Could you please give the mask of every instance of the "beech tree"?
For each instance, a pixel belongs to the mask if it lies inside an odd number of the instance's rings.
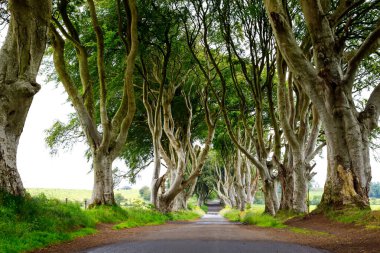
[[[78,27],[80,21],[72,19],[81,15],[73,15],[70,10],[80,11],[79,7],[71,5],[68,0],[61,0],[57,6],[57,12],[60,16],[52,18],[50,37],[52,42],[54,66],[63,85],[76,111],[79,122],[90,149],[94,174],[94,184],[91,205],[114,204],[112,163],[121,154],[127,139],[127,135],[133,119],[136,109],[135,95],[133,81],[135,60],[137,53],[138,40],[137,29],[137,12],[135,0],[117,1],[117,11],[119,15],[118,26],[118,32],[107,34],[107,40],[114,40],[119,43],[118,49],[123,48],[125,57],[123,78],[119,80],[117,96],[121,100],[117,103],[110,103],[107,96],[110,80],[106,70],[110,63],[106,61],[105,35],[93,0],[87,0],[88,15],[90,18],[88,26],[92,28],[95,38],[91,43],[85,41]],[[94,73],[89,66],[89,61],[95,58],[97,69]],[[65,53],[76,52],[68,62],[65,57]],[[70,63],[77,62],[79,68],[70,68]],[[88,50],[89,45],[96,45],[96,50]],[[96,113],[99,117],[101,122],[97,121]],[[69,51],[70,47],[75,49]],[[94,103],[98,99],[99,103]],[[121,19],[125,16],[126,20]]]
[[[273,82],[275,70],[275,58],[273,54],[274,45],[269,22],[265,15],[263,4],[246,1],[236,1],[236,6],[230,1],[210,1],[206,4],[202,1],[190,1],[188,15],[192,17],[186,24],[186,30],[188,43],[199,68],[208,82],[210,89],[217,100],[223,116],[227,131],[233,143],[258,170],[263,184],[262,188],[265,196],[265,212],[274,215],[279,208],[279,203],[277,191],[277,181],[273,164],[269,155],[272,150],[279,157],[281,151],[280,134],[272,96],[273,92]],[[246,136],[244,143],[238,136],[239,134],[232,123],[229,111],[235,109]],[[230,104],[226,94],[235,94],[236,98]],[[254,151],[246,146],[249,142],[253,143]],[[270,127],[273,131],[270,135]]]
[[[368,195],[371,178],[371,170],[369,154],[369,138],[372,131],[377,127],[380,111],[380,85],[376,86],[370,96],[363,110],[359,110],[355,105],[352,92],[356,82],[360,80],[357,75],[362,62],[372,54],[378,52],[380,41],[380,32],[379,11],[380,5],[379,1],[329,1],[321,0],[311,1],[301,0],[300,5],[304,21],[307,28],[307,34],[304,39],[305,44],[310,44],[312,52],[312,61],[308,60],[297,39],[288,12],[288,2],[276,0],[265,0],[265,7],[273,29],[277,43],[279,53],[284,59],[297,84],[303,88],[317,110],[323,124],[327,141],[328,165],[327,180],[325,186],[320,208],[330,207],[339,208],[354,206],[365,208],[369,207]]]
[[[212,165],[215,171],[215,186],[217,194],[225,204],[243,211],[248,207],[252,205],[254,200],[255,195],[258,189],[259,174],[257,170],[246,156],[242,154],[239,149],[234,146],[228,135],[227,136],[222,132],[217,138],[214,144],[214,153],[218,153],[217,157],[213,159]],[[248,149],[253,151],[253,143],[245,145]],[[244,143],[243,139],[239,133],[238,137],[240,142]]]
[[[34,95],[39,91],[41,86],[36,82],[36,78],[46,46],[47,34],[51,12],[51,0],[31,0],[19,1],[9,0],[8,5],[10,16],[10,20],[7,35],[0,51],[0,191],[4,191],[14,195],[24,195],[25,191],[18,171],[16,162],[18,142],[23,130],[28,111],[31,105]]]
[[[293,75],[288,73],[287,86],[285,82],[286,70],[281,54],[277,54],[277,74],[279,81],[277,92],[278,108],[280,123],[287,141],[286,149],[284,153],[284,162],[279,164],[279,172],[282,183],[282,196],[280,209],[306,213],[307,211],[307,195],[308,183],[315,174],[311,171],[315,165],[311,165],[311,161],[321,150],[325,145],[324,140],[317,146],[318,138],[320,134],[320,126],[321,124],[318,112],[310,102],[310,100],[301,87],[297,82],[293,83]],[[278,163],[277,157],[273,160]]]
[[[184,83],[188,81],[187,76],[183,76],[175,74],[179,79],[170,79],[165,85],[165,89],[161,78],[156,74],[157,81],[160,85],[159,87],[158,96],[154,96],[155,91],[147,85],[150,83],[148,77],[144,81],[144,103],[148,116],[148,123],[150,127],[153,138],[154,152],[154,168],[152,184],[152,203],[159,211],[166,212],[186,208],[186,201],[193,194],[197,178],[201,172],[205,162],[213,139],[216,123],[214,117],[211,113],[208,104],[208,97],[207,90],[201,97],[203,98],[199,101],[204,111],[205,122],[207,127],[207,135],[204,141],[204,147],[202,148],[195,144],[192,135],[192,131],[194,127],[193,120],[193,104],[190,93],[184,92]],[[164,175],[160,176],[161,164],[161,159],[163,159],[167,167],[167,171]],[[178,110],[181,110],[181,103],[184,107],[181,116],[182,120],[178,120],[174,115],[178,115]],[[167,139],[167,143],[163,144],[163,133]],[[177,113],[172,111],[173,104],[175,104]],[[182,89],[182,96],[175,95]],[[166,186],[166,180],[168,180],[168,189]]]
[[[143,100],[147,115],[147,121],[153,139],[154,168],[152,182],[152,189],[151,202],[159,210],[166,212],[186,208],[188,198],[193,195],[197,179],[201,172],[207,157],[215,131],[215,116],[211,109],[208,93],[194,68],[194,63],[188,50],[181,28],[180,18],[182,14],[167,3],[154,1],[144,1],[142,8],[146,17],[142,22],[144,33],[140,37],[141,43],[144,48],[140,58],[141,64],[140,71],[143,78]],[[193,132],[197,125],[202,125],[206,132],[205,137]],[[168,170],[161,176],[162,160]],[[200,141],[203,147],[196,144],[196,140]]]

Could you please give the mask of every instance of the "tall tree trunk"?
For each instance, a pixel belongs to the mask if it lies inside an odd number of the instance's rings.
[[[0,126],[0,147],[1,151],[0,156],[0,190],[9,193],[13,195],[24,195],[25,191],[19,174],[17,169],[16,162],[17,150],[19,135],[14,133],[7,127],[1,121]]]
[[[21,1],[9,0],[8,4],[11,15],[7,36],[0,52],[0,191],[4,191],[14,195],[24,195],[25,191],[16,165],[17,149],[20,136],[23,130],[27,114],[32,102],[34,95],[40,90],[40,85],[36,83],[36,78],[46,46],[47,36],[47,31],[51,13],[51,0],[29,0]]]
[[[270,181],[266,180],[268,181],[263,181],[263,190],[265,202],[265,208],[264,212],[270,214],[274,216],[279,208],[278,195],[276,191],[276,184],[274,181]]]
[[[294,181],[293,174],[294,173],[290,174],[282,181],[282,193],[280,206],[280,210],[284,211],[288,211],[293,210],[294,194]]]
[[[306,174],[307,172],[304,160],[301,156],[294,153],[293,152],[293,156],[294,178],[294,202],[293,209],[295,212],[302,213],[306,213],[308,209],[307,208],[307,202],[306,204],[307,198],[308,178]]]
[[[242,172],[242,155],[240,151],[240,150],[237,149],[236,154],[235,163],[234,165],[236,182],[238,206],[239,210],[243,211],[245,210],[246,198],[246,193],[243,186],[244,175]]]
[[[335,131],[330,131],[326,133],[327,140],[328,166],[327,177],[321,202],[320,207],[331,207],[340,208],[344,206],[348,206],[369,207],[369,201],[368,196],[371,177],[371,170],[369,156],[369,132],[366,126],[360,122],[360,115],[359,120],[347,111],[340,117],[335,117],[333,122],[329,122],[328,125],[332,125]]]
[[[292,160],[293,158],[289,149],[290,149],[289,145],[287,145],[285,150],[283,163],[279,162],[277,156],[275,156],[273,160],[277,165],[278,170],[279,168],[279,179],[281,186],[281,197],[280,206],[279,210],[284,211],[290,211],[293,209],[294,189],[294,174],[293,167],[288,164],[292,164]]]
[[[162,178],[160,178],[161,164],[159,149],[158,144],[159,146],[160,140],[156,140],[156,136],[153,143],[153,147],[154,153],[153,151],[154,159],[153,157],[154,161],[153,175],[151,183],[151,203],[155,206],[157,206],[157,199],[162,180]]]
[[[339,38],[337,26],[346,22],[346,31],[350,31],[355,23],[350,21],[353,16],[341,14],[349,11],[354,14],[356,9],[362,7],[363,2],[347,8],[347,1],[342,1],[333,9],[327,11],[318,1],[300,1],[302,13],[309,33],[313,51],[313,64],[306,58],[303,51],[298,45],[289,18],[286,2],[271,0],[265,0],[265,5],[279,48],[296,80],[303,88],[320,115],[325,131],[328,150],[328,173],[320,208],[343,208],[353,206],[365,208],[369,208],[368,193],[371,176],[368,142],[369,135],[377,126],[380,113],[380,85],[377,85],[368,100],[363,111],[359,112],[355,106],[352,93],[358,71],[362,61],[377,51],[380,45],[380,24],[372,23],[366,36],[358,46],[352,47],[347,41],[352,34],[345,34],[344,38]],[[341,53],[349,50],[352,54],[347,62]]]
[[[94,182],[91,202],[91,206],[104,205],[115,205],[115,202],[113,188],[113,181],[112,164],[113,160],[108,156],[102,152],[96,150],[93,155],[93,160]]]

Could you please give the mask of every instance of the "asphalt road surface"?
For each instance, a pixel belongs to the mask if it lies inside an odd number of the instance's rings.
[[[328,253],[328,251],[316,249],[310,247],[295,244],[270,241],[273,236],[269,233],[260,233],[247,229],[244,225],[229,222],[215,212],[215,208],[210,208],[210,212],[201,219],[196,222],[189,223],[185,222],[171,226],[166,226],[159,230],[149,231],[127,240],[112,244],[96,248],[89,249],[81,252],[92,253]]]

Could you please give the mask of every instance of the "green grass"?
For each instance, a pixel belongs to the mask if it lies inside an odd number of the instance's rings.
[[[127,211],[128,215],[128,219],[127,219],[121,223],[114,226],[114,229],[119,229],[130,228],[140,226],[156,225],[163,224],[168,221],[189,221],[197,219],[201,217],[205,213],[199,208],[195,208],[195,210],[183,210],[175,212],[171,212],[167,214],[163,214],[157,211],[151,209],[133,208],[128,208]]]
[[[227,219],[233,222],[240,222],[241,220],[241,211],[240,211],[236,209],[232,209],[227,207],[227,208],[224,209],[220,211],[220,215],[221,215]]]
[[[123,221],[129,218],[129,214],[127,210],[118,206],[99,206],[101,207],[96,207],[85,211],[85,212],[87,216],[92,218],[96,223],[115,223]]]
[[[270,215],[264,213],[260,214],[252,210],[249,210],[242,214],[241,221],[246,224],[255,225],[261,227],[263,227],[284,228],[285,226],[282,222],[282,221],[277,218]]]
[[[177,212],[166,214],[160,213],[149,208],[149,205],[141,204],[137,206],[126,208],[115,206],[108,206],[98,207],[88,210],[84,210],[79,203],[73,202],[65,203],[56,199],[49,199],[43,195],[39,195],[34,197],[28,196],[24,198],[15,197],[4,194],[0,194],[0,252],[12,253],[29,251],[90,234],[96,233],[95,225],[98,223],[110,223],[115,224],[114,229],[130,228],[139,226],[154,225],[162,224],[169,220],[192,220],[205,214],[199,207],[193,210]]]
[[[380,229],[380,211],[374,211],[369,209],[365,209],[351,208],[352,209],[336,210],[326,210],[325,215],[330,219],[339,222],[344,223],[348,223],[368,227],[366,228],[376,229]]]
[[[167,214],[170,220],[177,221],[189,221],[197,219],[204,215],[205,213],[201,208],[197,207],[196,207],[192,210],[183,210],[175,212],[172,212]]]
[[[225,208],[220,212],[222,216],[223,216],[229,220],[235,222],[241,222],[245,224],[254,225],[261,227],[269,227],[282,228],[286,226],[282,224],[282,220],[279,219],[270,215],[266,214],[263,213],[263,209],[261,206],[255,207],[256,205],[255,204],[253,208],[242,212],[238,210],[229,208]]]
[[[294,233],[310,235],[327,236],[332,236],[328,233],[314,230],[304,228],[294,227],[289,227],[289,230]]]
[[[49,200],[43,195],[33,198],[29,197],[25,198],[14,197],[4,194],[0,194],[0,252],[21,252],[38,248],[54,243],[72,239],[76,237],[94,233],[95,221],[90,217],[85,214],[78,204],[73,203],[63,204],[57,200]]]
[[[127,214],[127,218],[121,223],[114,226],[113,228],[116,229],[132,228],[135,227],[153,225],[157,225],[165,223],[169,218],[165,215],[161,213],[151,209],[146,209],[134,207],[125,210]]]

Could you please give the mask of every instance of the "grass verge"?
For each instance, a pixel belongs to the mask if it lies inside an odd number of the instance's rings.
[[[63,204],[57,200],[50,200],[42,195],[34,198],[29,197],[23,198],[10,196],[6,194],[0,194],[0,252],[5,252],[10,253],[17,252],[21,252],[38,248],[61,241],[70,240],[76,237],[95,233],[95,221],[84,213],[78,204],[73,203]]]
[[[283,220],[280,219],[264,213],[260,213],[260,211],[255,209],[249,209],[244,211],[240,211],[235,209],[227,208],[226,208],[221,211],[221,215],[228,219],[229,220],[235,222],[241,222],[245,224],[254,225],[261,227],[269,227],[282,228],[287,227],[283,224]]]
[[[275,217],[267,214],[263,213],[263,210],[260,206],[259,208],[255,207],[244,211],[240,211],[235,209],[232,209],[228,207],[222,210],[221,210],[220,214],[229,220],[235,222],[242,222],[243,224],[254,225],[259,227],[276,228],[284,228],[294,233],[309,234],[318,234],[323,235],[321,234],[328,235],[325,233],[308,229],[299,228],[295,227],[291,227],[284,224],[286,220],[296,217],[297,215],[293,213],[283,212],[278,213]]]
[[[167,214],[163,214],[144,206],[139,206],[127,208],[123,208],[116,206],[107,206],[99,207],[88,210],[81,209],[80,204],[69,202],[67,204],[55,199],[49,199],[42,195],[34,197],[28,196],[24,198],[12,196],[0,193],[0,252],[15,253],[29,251],[44,247],[61,242],[96,233],[95,227],[97,223],[118,223],[113,229],[133,228],[133,227],[162,224],[169,220],[192,220],[198,218],[205,213],[199,208],[193,209],[195,210],[175,212]]]
[[[338,222],[345,223],[353,224],[366,227],[366,228],[373,229],[380,229],[380,211],[373,211],[369,209],[365,209],[351,208],[350,209],[336,210],[325,210],[325,215],[330,219]]]

